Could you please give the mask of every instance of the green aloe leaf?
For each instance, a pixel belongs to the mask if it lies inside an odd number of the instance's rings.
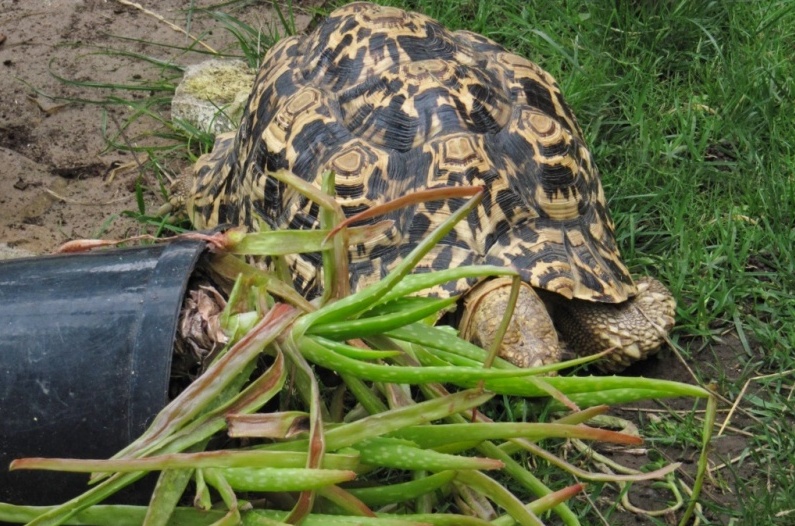
[[[344,320],[356,316],[369,308],[386,294],[411,271],[428,252],[461,220],[477,207],[482,199],[482,191],[456,210],[445,221],[423,240],[383,279],[364,290],[333,303],[303,317],[294,326],[293,333],[299,335],[305,333],[309,327],[318,324]]]
[[[158,439],[184,426],[191,420],[207,409],[208,405],[216,401],[220,393],[232,382],[239,380],[239,374],[261,353],[265,346],[274,341],[289,325],[297,317],[298,311],[286,305],[280,304],[269,311],[267,315],[258,323],[256,328],[239,341],[209,369],[188,387],[163,410],[159,414],[144,434],[130,446],[118,454],[113,458],[128,458],[135,453],[157,443]]]
[[[601,376],[588,376],[566,377],[561,376],[544,378],[544,382],[564,394],[581,407],[588,407],[596,405],[612,405],[647,399],[679,397],[705,398],[711,396],[708,391],[698,386],[671,381],[639,377]],[[529,397],[545,397],[549,395],[536,384],[516,378],[514,379],[495,379],[486,381],[486,388],[498,393]]]
[[[539,515],[548,511],[558,506],[564,505],[565,502],[583,491],[586,485],[578,483],[554,492],[551,492],[529,503],[526,507],[534,513]],[[514,526],[517,522],[509,515],[505,515],[490,522],[492,526]],[[575,519],[566,523],[579,524]]]
[[[259,468],[263,467],[278,468],[290,468],[303,467],[306,463],[308,455],[304,452],[278,452],[255,450],[221,450],[207,452],[160,455],[139,459],[115,459],[109,460],[32,458],[16,461],[12,469],[26,469],[51,470],[69,472],[126,472],[200,468],[231,468],[244,467]],[[333,469],[354,469],[359,461],[356,455],[329,454],[324,457],[324,466]]]
[[[419,323],[415,323],[385,331],[385,335],[395,339],[418,344],[431,349],[439,349],[449,353],[456,354],[482,364],[486,359],[489,353],[480,347],[460,338],[447,329],[438,327],[432,327]],[[496,359],[493,364],[494,368],[509,369],[517,369],[517,367],[502,359]],[[539,374],[543,373],[542,369]]]
[[[469,389],[408,406],[393,409],[383,413],[378,413],[353,422],[329,428],[325,432],[326,451],[340,451],[364,440],[386,435],[404,427],[422,424],[441,419],[476,408],[491,399],[494,394],[476,389]],[[305,451],[308,444],[307,439],[303,439],[262,446],[257,449],[285,451]]]
[[[279,230],[253,233],[239,234],[229,231],[229,237],[232,244],[226,251],[232,254],[266,256],[278,256],[292,254],[318,252],[331,248],[333,242],[327,239],[330,230]],[[351,243],[361,244],[375,237],[389,229],[392,225],[392,221],[382,221],[373,225],[348,228],[347,234]]]
[[[456,481],[464,484],[474,489],[496,503],[504,509],[522,526],[543,526],[543,524],[533,512],[528,508],[505,487],[486,475],[477,471],[459,471],[456,477]]]
[[[324,323],[311,326],[307,331],[306,335],[317,335],[332,339],[340,339],[359,338],[377,334],[382,334],[392,329],[413,323],[443,310],[457,301],[456,297],[443,299],[417,298],[413,305],[407,306],[390,313],[379,315],[363,317],[358,319]]]
[[[435,472],[439,471],[468,469],[481,470],[500,469],[504,466],[502,462],[493,459],[480,457],[461,456],[437,452],[431,449],[425,449],[414,446],[409,441],[392,438],[378,437],[357,443],[352,448],[359,452],[361,463],[374,466],[413,470],[425,470]]]
[[[298,345],[301,352],[307,359],[326,368],[367,380],[395,383],[418,383],[447,382],[461,385],[467,383],[476,382],[482,379],[514,379],[535,374],[532,369],[520,369],[504,370],[460,367],[456,366],[440,367],[419,367],[380,365],[352,359],[326,348],[311,336],[304,336],[299,340]]]
[[[483,521],[471,522],[469,518],[458,515],[447,515],[447,520],[457,518],[459,522],[441,522],[441,516],[437,521],[421,519],[410,515],[381,515],[374,517],[337,515],[310,513],[302,521],[300,526],[426,526],[430,524],[444,526],[488,526],[489,522]],[[276,523],[280,526],[286,524],[282,522],[257,522],[258,518],[263,517],[275,521],[282,521],[287,519],[287,513],[273,510],[254,510],[244,515],[243,526],[272,526]]]
[[[291,468],[267,468],[244,467],[240,468],[210,468],[218,471],[233,489],[244,491],[278,492],[291,491],[302,491],[315,489],[352,480],[356,477],[356,473],[349,470],[323,469]]]
[[[169,520],[178,504],[194,473],[194,469],[181,469],[177,470],[167,470],[161,473],[152,495],[145,519],[141,526],[166,526]]]
[[[383,506],[410,500],[434,491],[443,487],[451,482],[456,475],[456,471],[441,471],[431,475],[417,478],[409,482],[387,485],[383,485],[360,488],[351,488],[346,490],[369,506]]]
[[[515,438],[524,438],[530,440],[538,440],[546,438],[574,438],[596,440],[607,442],[636,445],[641,442],[637,437],[583,425],[577,425],[550,423],[532,423],[491,422],[487,423],[449,424],[439,424],[432,426],[415,426],[404,428],[389,435],[414,442],[421,448],[436,448],[451,443],[451,437],[461,440],[480,442],[488,440],[507,440]]]
[[[318,343],[339,354],[348,358],[359,360],[372,360],[393,358],[404,353],[400,350],[377,350],[352,346],[345,343],[325,338],[321,336],[312,336]]]
[[[461,279],[480,279],[497,276],[513,276],[517,274],[516,270],[512,268],[489,265],[468,265],[468,266],[407,275],[374,305],[380,305],[411,294]]]
[[[140,526],[144,523],[148,508],[144,506],[118,505],[96,505],[79,512],[61,524],[73,525],[118,526]],[[168,526],[209,526],[222,517],[225,512],[217,510],[211,510],[205,511],[190,507],[178,507],[170,514]],[[55,511],[59,506],[22,506],[0,503],[0,514],[4,521],[11,521],[17,523],[33,523],[40,516]]]

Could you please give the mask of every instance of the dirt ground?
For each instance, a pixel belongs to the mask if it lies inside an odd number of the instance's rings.
[[[0,252],[16,256],[48,254],[65,241],[77,238],[119,238],[139,233],[140,225],[120,213],[136,209],[135,182],[139,175],[135,169],[122,173],[108,183],[107,176],[116,164],[133,162],[132,156],[108,148],[106,138],[131,112],[120,107],[113,109],[116,120],[104,118],[104,107],[71,101],[78,99],[101,99],[109,90],[72,85],[56,78],[112,84],[134,84],[161,76],[161,70],[138,59],[106,52],[111,50],[141,53],[184,65],[201,61],[202,55],[182,53],[177,47],[187,46],[191,40],[142,10],[111,0],[0,0]],[[661,358],[652,360],[641,372],[645,375],[687,381],[693,380],[671,353],[665,353]],[[217,23],[206,16],[196,16],[190,21],[192,34],[203,34],[202,40],[216,49],[228,49],[235,44],[228,31],[205,32]],[[141,4],[181,27],[186,27],[185,0],[141,0]],[[746,446],[742,437],[718,439],[715,443],[716,462],[735,456]],[[272,13],[262,4],[235,14],[257,28],[273,23]],[[712,348],[711,363],[731,363],[740,349],[730,339],[724,348]],[[671,448],[671,460],[694,464],[695,452]],[[125,134],[134,138],[146,132],[143,121],[134,123]],[[157,209],[163,199],[151,192],[145,196],[148,209]],[[642,505],[657,506],[657,496],[639,496]],[[641,517],[633,516],[620,524],[651,524]],[[141,40],[157,41],[176,48],[146,46]],[[298,13],[297,27],[307,25],[310,16]],[[218,2],[196,0],[199,7]],[[631,418],[637,410],[625,410],[623,416]],[[685,400],[683,409],[690,409],[692,402]]]
[[[113,0],[0,0],[0,189],[0,252],[19,256],[50,253],[63,242],[77,238],[118,238],[137,233],[140,227],[131,219],[118,216],[123,211],[137,209],[134,190],[139,171],[131,169],[107,182],[108,175],[115,166],[133,161],[132,156],[108,149],[105,135],[112,135],[131,112],[112,106],[115,119],[103,119],[104,106],[74,102],[79,99],[98,100],[108,95],[111,90],[77,86],[59,80],[125,85],[158,79],[162,70],[137,59],[106,52],[111,50],[144,54],[185,66],[207,57],[161,46],[148,46],[139,41],[148,40],[183,48],[192,43],[188,37],[141,10]],[[197,14],[190,19],[191,32],[216,50],[230,49],[235,43],[229,32],[217,29],[217,23],[206,15]],[[149,1],[139,3],[181,28],[188,25],[185,0]],[[264,30],[277,19],[264,2],[234,13],[236,17]],[[146,123],[138,120],[124,134],[132,139],[146,133]],[[153,193],[146,195],[147,209],[157,209],[163,200]],[[295,23],[300,29],[310,17],[298,11]],[[196,7],[207,7],[218,2],[196,1]],[[133,95],[138,98],[147,97],[147,91]]]

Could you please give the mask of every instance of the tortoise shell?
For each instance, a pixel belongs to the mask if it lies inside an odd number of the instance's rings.
[[[621,260],[599,175],[580,129],[555,80],[540,67],[484,37],[467,31],[450,31],[422,14],[360,2],[337,9],[309,35],[285,38],[269,50],[261,66],[238,132],[218,136],[213,152],[198,159],[188,200],[189,214],[198,229],[223,223],[244,224],[255,229],[261,220],[271,228],[318,229],[318,206],[268,174],[283,169],[319,187],[323,172],[335,171],[337,198],[347,216],[417,190],[448,186],[483,185],[486,194],[479,208],[457,226],[418,266],[417,272],[481,263],[515,267],[530,285],[572,298],[618,303],[637,293],[634,283]],[[392,229],[350,250],[351,285],[354,291],[381,278],[464,200],[452,199],[417,205],[391,213]],[[302,254],[288,258],[298,289],[309,297],[319,292],[321,254]],[[451,283],[446,293],[466,292],[471,282]]]

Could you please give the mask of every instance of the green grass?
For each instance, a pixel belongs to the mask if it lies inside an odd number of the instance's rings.
[[[795,370],[795,96],[795,6],[790,2],[699,1],[525,2],[517,0],[388,1],[390,5],[422,11],[451,27],[477,31],[538,63],[556,77],[585,132],[601,172],[625,258],[634,274],[653,274],[670,286],[679,301],[677,326],[674,336],[704,383],[716,381],[719,392],[733,402],[748,378]],[[741,404],[760,421],[749,421],[748,458],[719,473],[734,494],[719,495],[720,504],[705,503],[721,521],[734,520],[736,524],[785,524],[775,513],[793,510],[795,443],[791,437],[794,405],[790,398],[794,375],[750,383],[754,396]],[[731,341],[738,337],[745,352],[716,356],[711,350],[720,340]],[[664,441],[676,433],[676,425],[646,430]]]
[[[671,286],[680,300],[680,333],[708,334],[715,325],[731,324],[738,313],[752,328],[753,319],[787,325],[777,313],[792,317],[795,186],[795,135],[792,118],[795,96],[795,66],[790,58],[795,41],[795,7],[785,2],[570,2],[565,9],[557,2],[523,2],[507,0],[482,2],[389,2],[422,10],[451,26],[476,30],[537,62],[555,76],[585,131],[603,177],[624,255],[636,273],[654,273]]]
[[[718,392],[733,402],[748,379],[795,370],[795,69],[795,5],[786,1],[708,1],[523,2],[519,0],[419,0],[382,2],[427,13],[451,28],[465,28],[485,35],[540,64],[557,78],[584,131],[602,175],[625,259],[635,275],[652,274],[670,286],[679,301],[677,327],[673,336],[703,383],[715,382]],[[744,458],[715,473],[718,484],[704,500],[704,524],[785,524],[795,501],[795,441],[791,435],[793,374],[751,381],[733,424],[752,434],[745,441]],[[654,421],[644,419],[642,430],[652,448],[694,447],[700,423],[689,417],[680,420],[673,412]],[[161,143],[141,148],[154,160],[170,152],[184,162],[185,150],[161,144],[183,144],[193,131],[160,118],[160,98],[136,102],[135,111],[168,127],[151,135]],[[254,62],[256,53],[275,37],[279,21],[265,31],[238,23],[233,16],[217,16],[220,25],[232,30],[241,43],[239,54]],[[535,408],[511,398],[504,406],[508,418],[533,420]],[[577,510],[584,524],[604,524],[585,502]],[[556,472],[539,464],[538,477],[552,484]],[[739,341],[740,352],[726,354],[719,342]],[[188,160],[209,146],[206,139],[188,155]],[[232,1],[219,9],[225,12],[236,5]],[[116,146],[125,147],[119,136],[115,136]],[[649,519],[652,524],[664,524],[663,519]]]
[[[795,362],[795,186],[795,62],[795,6],[787,2],[567,2],[522,3],[493,1],[464,3],[464,9],[455,8],[456,2],[416,2],[412,4],[453,26],[475,29],[536,61],[556,77],[584,129],[603,177],[624,255],[635,274],[651,273],[670,285],[679,301],[677,339],[686,350],[700,348],[704,339],[740,337],[748,349],[718,364],[709,349],[688,355],[706,383],[717,379],[720,392],[732,401],[748,377],[792,370]],[[790,400],[791,377],[783,377],[777,389],[753,383],[758,405],[742,404],[762,420],[748,427],[750,458],[765,468],[752,483],[746,470],[733,485],[749,489],[767,481],[764,491],[744,490],[734,497],[737,506],[723,506],[722,515],[744,524],[775,524],[774,513],[791,509],[794,499],[791,466],[795,450],[790,434],[793,405]]]

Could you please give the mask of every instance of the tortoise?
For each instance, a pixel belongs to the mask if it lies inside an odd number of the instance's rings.
[[[577,352],[592,353],[613,347],[619,348],[600,362],[603,370],[616,371],[656,351],[674,324],[675,300],[660,282],[647,276],[634,282],[620,256],[600,177],[580,128],[556,81],[536,64],[473,32],[449,31],[425,15],[358,1],[335,10],[308,35],[284,38],[269,50],[260,68],[238,131],[219,135],[211,153],[200,157],[193,170],[186,205],[195,228],[210,228],[227,222],[257,229],[261,221],[271,229],[318,229],[318,206],[269,174],[283,169],[318,187],[324,171],[334,170],[336,198],[348,216],[408,193],[437,187],[479,185],[485,189],[482,203],[426,256],[414,272],[425,272],[472,264],[494,264],[517,269],[523,283],[516,310],[499,355],[525,368],[560,361],[564,347],[555,328]],[[453,199],[414,205],[391,213],[391,229],[349,250],[351,287],[356,291],[383,277],[434,228],[464,201]],[[469,340],[488,347],[505,310],[511,281],[507,278],[475,283],[464,279],[434,291],[439,296],[464,296],[460,331]],[[301,254],[287,258],[297,289],[309,298],[321,293],[321,254]]]

